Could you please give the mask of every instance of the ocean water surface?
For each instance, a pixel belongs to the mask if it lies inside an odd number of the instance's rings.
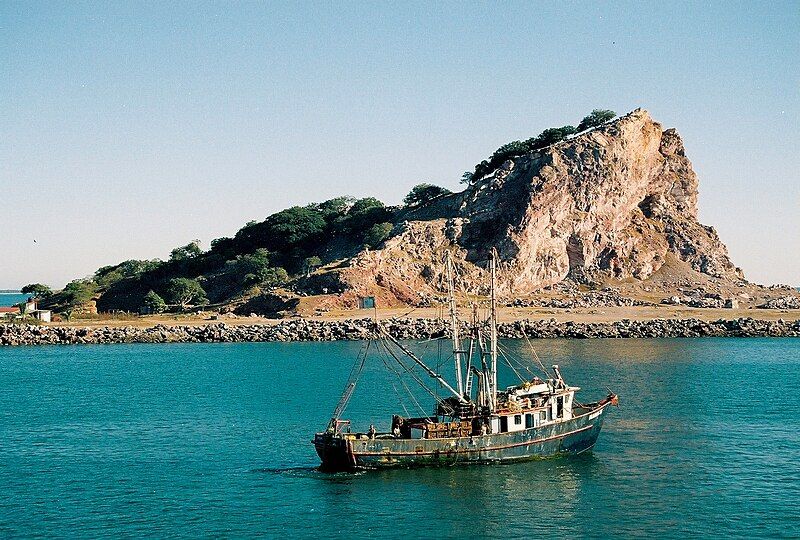
[[[589,454],[514,464],[342,474],[321,474],[310,439],[325,426],[362,343],[183,344],[19,347],[0,350],[0,537],[64,536],[300,537],[473,538],[650,536],[654,537],[798,537],[800,528],[800,339],[543,340],[534,344],[545,364],[559,363],[567,382],[583,387],[578,399],[587,402],[605,396],[608,387],[621,395],[621,407],[611,410],[596,448]],[[404,413],[397,396],[405,390],[385,368],[383,356],[370,355],[346,416],[364,429],[371,423],[386,429],[392,412]],[[411,344],[446,372],[446,343]],[[528,355],[526,342],[505,341],[508,351]],[[500,382],[512,384],[512,373],[504,372]]]
[[[0,293],[0,307],[4,307],[13,306],[27,300],[30,295],[26,294],[16,293]]]

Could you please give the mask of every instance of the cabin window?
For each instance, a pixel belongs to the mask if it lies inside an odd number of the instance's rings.
[[[534,427],[534,421],[533,414],[529,413],[525,415],[525,426],[526,428],[530,428]]]
[[[514,424],[517,425],[521,425],[522,423],[522,415],[515,415],[514,418]]]
[[[500,432],[503,433],[508,432],[508,417],[504,416],[500,416]]]

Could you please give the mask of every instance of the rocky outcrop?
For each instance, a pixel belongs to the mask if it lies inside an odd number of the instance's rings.
[[[485,291],[485,262],[491,249],[497,248],[502,262],[499,274],[501,295],[516,297],[568,279],[580,283],[594,283],[609,279],[646,279],[663,266],[669,254],[688,264],[694,271],[734,282],[743,280],[742,271],[734,266],[714,229],[697,222],[698,181],[675,129],[664,129],[641,108],[599,128],[585,132],[535,153],[515,158],[465,191],[436,202],[437,218],[430,208],[410,213],[398,232],[380,250],[361,253],[337,274],[343,290],[386,297],[409,304],[442,290],[445,251],[450,253],[456,264],[457,287],[477,293]]]
[[[188,343],[363,340],[373,336],[374,324],[371,319],[332,321],[320,321],[302,319],[284,321],[274,325],[244,325],[212,324],[199,326],[161,325],[145,328],[132,326],[87,328],[48,326],[0,325],[0,346],[58,344],[168,343],[184,342]],[[558,322],[554,319],[544,320],[523,320],[498,325],[498,334],[505,338],[616,338],[685,337],[800,337],[800,321],[766,321],[749,318],[709,321],[690,319],[660,319],[640,321],[623,320],[611,323],[590,323]],[[433,339],[448,336],[449,324],[441,319],[415,319],[401,318],[388,320],[381,323],[388,332],[399,339]]]
[[[772,299],[756,307],[763,309],[780,309],[782,310],[791,309],[795,310],[800,309],[800,298],[792,295],[789,295],[776,299]]]

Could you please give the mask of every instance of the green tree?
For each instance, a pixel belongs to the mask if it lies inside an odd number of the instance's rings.
[[[413,187],[403,200],[406,206],[417,206],[430,201],[434,199],[452,193],[448,189],[438,186],[426,183],[422,183]]]
[[[203,253],[198,240],[195,240],[186,245],[176,248],[171,251],[170,257],[170,261],[182,261],[195,258]]]
[[[386,208],[383,202],[373,197],[364,197],[366,198],[356,199],[348,211],[348,215],[356,215],[366,213],[376,208],[381,209]]]
[[[23,287],[20,291],[24,294],[29,294],[39,299],[44,299],[50,297],[53,293],[51,289],[47,286],[39,283],[29,284]]]
[[[325,221],[320,212],[308,207],[293,207],[270,216],[265,222],[269,225],[269,233],[273,238],[279,248],[286,250],[299,246],[305,245],[316,240],[325,228]]]
[[[488,160],[483,160],[475,166],[475,170],[472,176],[472,181],[478,180],[483,177],[490,172],[490,164]]]
[[[583,118],[577,128],[578,132],[594,127],[596,127],[616,117],[616,113],[612,110],[594,109],[591,113]]]
[[[69,320],[74,312],[82,310],[87,303],[91,300],[97,292],[97,285],[93,281],[83,280],[74,280],[66,285],[64,289],[58,294],[59,311],[65,314]]]
[[[349,196],[341,196],[323,202],[318,205],[318,209],[321,213],[326,222],[330,223],[345,215],[353,205],[357,199]]]
[[[142,307],[149,313],[160,313],[164,312],[166,308],[166,304],[162,297],[160,296],[151,289],[143,298]]]
[[[373,225],[364,235],[364,242],[371,247],[375,247],[379,245],[390,236],[394,228],[393,224],[388,222],[384,222]]]
[[[474,173],[469,171],[465,171],[462,175],[460,181],[460,183],[469,185],[473,182],[474,178]]]
[[[377,199],[372,197],[367,197],[355,201],[348,211],[345,217],[337,221],[332,229],[334,233],[342,234],[352,240],[360,238],[363,233],[375,224],[392,220],[393,216],[391,211],[385,207],[384,203]]]
[[[239,252],[248,252],[260,247],[266,248],[273,252],[286,253],[298,247],[303,248],[319,240],[326,227],[326,223],[321,212],[312,205],[304,207],[295,206],[271,215],[262,222],[247,225],[235,235]]]
[[[166,297],[172,303],[180,306],[184,309],[192,304],[200,305],[208,302],[205,291],[197,280],[185,278],[173,278],[168,283],[166,289]]]
[[[268,250],[264,248],[258,248],[252,253],[238,256],[234,263],[235,271],[241,275],[252,273],[253,274],[258,274],[269,268],[270,264],[270,254]]]
[[[237,242],[234,238],[226,237],[214,239],[210,243],[209,258],[217,256],[223,260],[227,260],[236,255],[238,248]]]
[[[259,284],[274,279],[274,269],[270,267],[270,252],[264,248],[260,248],[249,254],[237,256],[235,260],[227,261],[226,266],[226,273],[233,276],[234,279],[247,285]]]
[[[306,258],[304,262],[304,269],[306,276],[311,275],[309,274],[322,265],[322,260],[317,256],[312,256]]]
[[[132,278],[136,278],[147,272],[157,269],[163,262],[157,259],[151,260],[128,260],[116,265],[102,267],[95,272],[94,279],[97,283],[99,287],[105,289],[123,279]]]
[[[232,241],[232,238],[228,237],[222,237],[211,240],[210,244],[211,250],[216,250]]]
[[[274,287],[286,283],[289,279],[288,273],[281,267],[276,267],[272,268],[269,268],[257,275],[253,274],[248,274],[244,276],[244,284],[250,286],[259,286]]]
[[[576,133],[576,127],[569,125],[558,128],[550,128],[546,129],[536,137],[525,142],[526,145],[529,151],[541,149],[561,141],[570,135]]]

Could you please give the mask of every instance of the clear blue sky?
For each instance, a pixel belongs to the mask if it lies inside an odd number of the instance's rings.
[[[206,248],[212,238],[231,235],[246,222],[291,205],[323,200],[342,194],[377,197],[396,204],[413,184],[428,180],[455,189],[461,174],[506,141],[530,137],[548,126],[576,123],[592,108],[610,108],[622,113],[643,106],[660,122],[681,132],[701,183],[700,208],[702,222],[714,225],[748,278],[761,282],[800,284],[800,3],[601,3],[316,3],[290,6],[255,3],[170,3],[4,2],[0,4],[0,208],[4,217],[0,239],[0,289],[40,281],[56,286],[123,259],[166,257],[171,248],[199,238]]]

